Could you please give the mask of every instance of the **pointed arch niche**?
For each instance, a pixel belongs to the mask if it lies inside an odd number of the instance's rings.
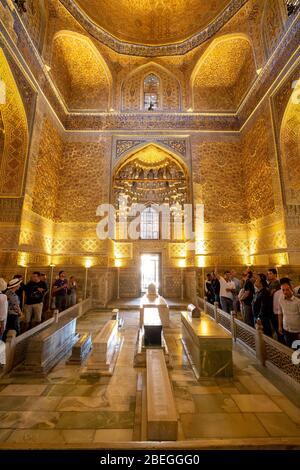
[[[235,112],[252,84],[257,76],[255,59],[252,44],[249,38],[243,34],[230,34],[216,38],[210,45],[198,61],[191,77],[191,86],[193,101],[193,107],[194,111],[205,112]]]
[[[111,99],[112,80],[110,72],[103,58],[91,40],[83,35],[69,31],[60,31],[53,38],[51,65],[51,75],[59,91],[64,102],[68,109],[74,111],[82,110],[109,111]]]
[[[152,62],[135,69],[122,84],[122,102],[121,106],[123,111],[130,111],[134,112],[143,111],[150,111],[147,106],[149,99],[148,97],[145,104],[145,96],[147,87],[150,88],[151,83],[150,79],[152,78],[152,88],[155,88],[155,93],[152,94],[157,96],[157,102],[151,111],[179,111],[181,108],[181,90],[179,82],[175,76],[162,66]]]
[[[118,164],[113,173],[112,190],[112,200],[117,208],[120,196],[126,197],[129,205],[133,203],[139,203],[147,205],[152,204],[168,204],[172,205],[178,203],[182,205],[189,202],[190,198],[189,181],[188,170],[184,162],[174,155],[156,144],[150,143],[132,153],[126,155]]]
[[[22,193],[22,187],[24,175],[25,163],[27,155],[28,143],[28,132],[27,119],[21,96],[3,51],[0,47],[0,77],[5,85],[5,101],[0,106],[0,196],[16,197],[20,197]]]
[[[286,108],[282,123],[280,136],[281,152],[283,175],[287,204],[296,205],[300,205],[300,107],[299,103],[300,95],[300,78],[295,84],[295,88]]]

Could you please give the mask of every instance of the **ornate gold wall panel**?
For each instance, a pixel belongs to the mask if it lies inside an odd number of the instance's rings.
[[[43,122],[43,124],[39,141],[39,149],[36,172],[35,182],[33,192],[33,198],[32,207],[33,211],[42,216],[51,220],[54,220],[58,200],[60,196],[58,191],[60,182],[60,177],[62,173],[63,159],[63,143],[61,137],[58,133],[51,120],[45,115]]]
[[[51,74],[59,89],[68,108],[72,110],[87,109],[102,111],[109,110],[111,90],[111,79],[110,74],[106,65],[97,49],[89,39],[82,35],[69,32],[62,32],[54,36],[51,65]]]
[[[256,120],[252,125],[244,139],[243,144],[243,153],[245,178],[244,198],[247,203],[249,217],[251,220],[260,218],[267,215],[271,214],[275,209],[274,192],[280,188],[273,188],[273,174],[277,172],[277,168],[274,164],[274,153],[275,151],[272,140],[272,135],[269,134],[270,122],[270,117],[266,118],[263,114],[258,113]],[[260,113],[264,112],[261,108]]]
[[[1,114],[1,110],[0,112],[0,156],[2,157],[4,149],[4,139],[4,125]]]
[[[109,195],[110,187],[109,178],[111,143],[111,138],[100,137],[93,139],[83,137],[74,141],[70,140],[65,143],[63,151],[63,157],[60,163],[59,180],[59,196],[56,201],[56,207],[54,217],[56,221],[71,222],[89,222],[93,221],[97,222],[96,211],[98,205],[109,202]]]
[[[282,163],[285,185],[285,195],[287,204],[300,204],[300,109],[299,100],[296,94],[296,90],[292,90],[293,96],[290,100],[285,113],[281,128],[281,134],[280,138]],[[300,95],[300,83],[297,87],[298,95]]]
[[[53,221],[38,214],[32,210],[32,200],[27,194],[24,200],[21,221],[21,228],[19,240],[19,250],[29,253],[38,253],[44,255],[50,255],[52,251],[54,229],[54,225]]]
[[[268,0],[265,4],[262,26],[263,37],[266,50],[269,57],[272,54],[280,39],[285,30],[285,24],[287,20],[287,12],[286,5],[284,0]]]
[[[4,140],[3,151],[1,155],[0,168],[0,196],[21,196],[25,162],[27,155],[28,137],[27,120],[23,104],[13,76],[11,72],[2,49],[0,47],[0,76],[6,85],[6,103],[0,105],[0,109],[2,120],[2,125],[4,129]]]
[[[233,222],[238,223],[246,223],[248,219],[246,207],[246,202],[243,196],[243,192],[245,183],[244,179],[242,163],[242,148],[238,139],[213,141],[215,140],[194,138],[192,146],[193,162],[193,174],[194,196],[195,202],[204,204],[204,214],[206,222],[229,223]]]
[[[22,19],[35,45],[39,48],[45,31],[46,25],[46,15],[45,0],[26,0],[26,12],[22,14]]]
[[[195,111],[235,111],[246,92],[256,77],[256,67],[252,47],[248,39],[242,36],[226,35],[223,37],[217,38],[207,49],[201,57],[193,73],[192,77],[193,107]]]
[[[206,223],[204,231],[197,240],[195,263],[200,266],[217,266],[243,265],[252,261],[260,265],[294,263],[300,263],[299,228],[299,199],[290,197],[284,218],[270,114],[268,110],[268,97],[248,123],[242,134],[225,135],[224,130],[238,131],[273,82],[275,88],[278,75],[295,50],[296,32],[292,32],[278,48],[266,69],[262,71],[238,116],[229,116],[175,112],[191,106],[189,85],[191,74],[202,55],[216,37],[221,41],[225,34],[247,35],[255,48],[255,61],[248,40],[233,37],[231,47],[212,53],[208,67],[204,60],[199,70],[199,85],[207,94],[200,110],[221,109],[228,111],[236,108],[259,68],[263,65],[283,30],[281,22],[272,21],[274,8],[262,17],[264,3],[260,0],[249,0],[241,10],[223,26],[212,39],[209,31],[202,46],[195,40],[193,50],[182,56],[162,56],[149,64],[146,47],[136,58],[126,54],[133,50],[129,44],[124,54],[118,54],[89,35],[62,6],[58,0],[49,0],[50,14],[44,51],[45,63],[49,64],[52,52],[55,58],[51,71],[69,108],[92,109],[121,109],[121,96],[127,85],[124,102],[129,113],[73,113],[66,115],[39,58],[25,34],[16,15],[5,14],[13,43],[17,41],[16,57],[21,54],[32,73],[32,81],[37,80],[48,102],[40,92],[32,138],[24,204],[22,214],[22,198],[8,198],[1,200],[0,217],[1,224],[0,243],[5,252],[1,254],[0,263],[16,263],[23,259],[31,265],[45,266],[52,262],[61,266],[78,267],[78,276],[83,279],[81,269],[88,263],[102,267],[101,276],[95,271],[89,286],[99,299],[105,295],[105,267],[114,265],[115,253],[110,245],[97,239],[95,210],[100,203],[109,201],[111,153],[121,159],[131,149],[148,142],[155,132],[155,142],[161,137],[162,144],[186,160],[191,137],[194,201],[204,203]],[[167,295],[178,295],[181,278],[178,262],[185,256],[187,265],[193,265],[193,251],[187,253],[183,244],[156,241],[152,242],[137,242],[123,253],[122,291],[135,295],[139,288],[139,257],[142,252],[161,252],[164,271],[163,282]],[[299,136],[296,132],[294,119],[285,118],[282,139],[284,150],[282,157],[291,170],[285,174],[286,191],[291,197],[291,187],[299,193],[299,177],[296,143]],[[151,71],[158,74],[162,81],[163,112],[141,114],[141,85],[144,75]],[[290,82],[283,97],[274,100],[275,125],[280,122],[290,90]],[[27,26],[34,41],[38,45],[38,16]],[[106,73],[114,83],[114,99],[110,101],[108,87],[100,81]],[[65,132],[51,115],[49,103],[68,130],[77,130],[81,132]],[[24,94],[24,103],[34,102],[28,86]],[[50,49],[56,33],[63,30],[72,32],[56,35],[57,45]],[[114,274],[110,273],[111,289],[114,289]],[[174,54],[181,54],[181,46],[172,49]],[[19,87],[18,73],[11,67]],[[20,217],[23,231],[20,236],[19,224]],[[110,148],[113,134],[116,145]],[[127,131],[131,139],[122,137]],[[109,67],[100,61],[98,53]],[[3,30],[0,23],[0,42]],[[0,2],[0,14],[4,11]],[[14,124],[20,120],[14,117]]]

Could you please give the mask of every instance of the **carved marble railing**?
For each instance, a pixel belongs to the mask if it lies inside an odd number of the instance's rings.
[[[273,339],[263,334],[262,327],[254,328],[237,319],[235,312],[227,313],[220,309],[216,303],[213,305],[209,303],[204,299],[199,298],[198,303],[201,308],[219,324],[232,333],[233,341],[245,348],[249,354],[253,355],[260,361],[262,365],[270,369],[283,380],[288,383],[291,387],[300,392],[300,364],[296,365],[292,360],[293,350]]]

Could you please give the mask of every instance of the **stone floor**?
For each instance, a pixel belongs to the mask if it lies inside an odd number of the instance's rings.
[[[136,381],[138,370],[133,368],[133,358],[138,326],[138,311],[127,311],[123,313],[125,325],[122,331],[124,340],[113,377],[94,380],[80,379],[78,366],[68,365],[63,361],[54,368],[45,379],[25,376],[10,377],[0,380],[0,444],[32,445],[37,444],[46,445],[57,444],[61,447],[65,445],[92,444],[107,442],[123,442],[132,440],[135,412]],[[196,381],[183,350],[180,339],[180,313],[174,311],[171,315],[170,328],[166,329],[165,335],[174,365],[171,375],[179,418],[179,440],[213,439],[300,438],[300,397],[296,397],[285,385],[260,367],[257,362],[237,347],[234,351],[234,363],[235,373],[232,379],[217,379]],[[95,335],[110,316],[110,312],[90,311],[78,321],[78,330],[82,332],[90,331]]]

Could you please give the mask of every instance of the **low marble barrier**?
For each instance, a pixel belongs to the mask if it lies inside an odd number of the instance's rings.
[[[155,349],[147,349],[147,390],[146,394],[147,398],[147,439],[153,441],[173,441],[177,440],[178,430],[178,418],[172,389],[166,365],[163,351]]]
[[[197,378],[224,376],[222,377],[231,377],[233,373],[232,344],[232,336],[222,327],[215,322],[207,315],[201,315],[201,319],[194,318],[187,312],[181,312],[182,332],[182,342]]]

